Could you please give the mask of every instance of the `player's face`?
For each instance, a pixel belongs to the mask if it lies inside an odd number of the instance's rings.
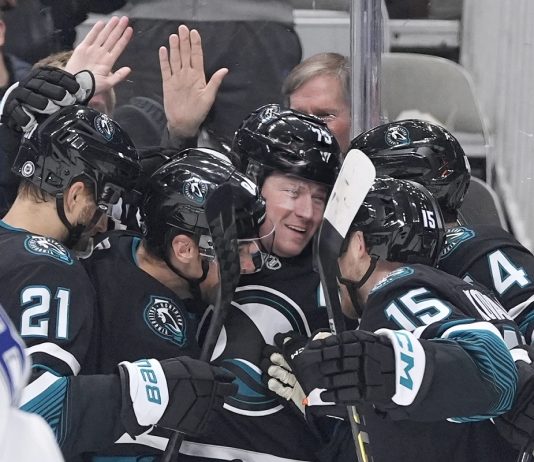
[[[350,142],[350,127],[351,123],[350,114],[350,106],[343,93],[342,84],[336,76],[332,75],[319,75],[309,80],[294,91],[290,96],[290,107],[299,111],[317,116],[323,120],[334,135],[341,148],[342,153],[347,153]]]
[[[210,261],[209,264],[209,268],[207,276],[205,280],[200,284],[201,296],[202,300],[207,303],[213,304],[216,302],[217,290],[219,283],[219,274],[218,265],[216,261]]]
[[[93,193],[91,192],[84,186],[83,190],[78,195],[79,200],[74,204],[73,213],[75,218],[72,222],[76,224],[86,225],[90,224],[90,223],[98,209],[96,202],[95,202]]]
[[[352,234],[350,243],[347,250],[338,260],[339,270],[341,277],[357,282],[362,280],[370,265],[370,258],[365,249],[365,244],[362,232],[359,231]],[[357,314],[350,297],[346,286],[340,283],[340,294],[342,309],[345,315],[351,318],[356,318]]]
[[[267,236],[262,241],[263,247],[281,257],[293,257],[299,255],[308,244],[316,232],[322,219],[327,199],[327,188],[323,185],[293,176],[273,172],[264,182],[261,193],[266,202],[266,219],[260,228],[260,235]],[[274,233],[270,233],[272,230],[274,224]]]

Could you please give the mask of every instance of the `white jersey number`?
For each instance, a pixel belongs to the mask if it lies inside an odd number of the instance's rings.
[[[488,255],[488,259],[492,276],[493,284],[500,296],[515,284],[516,284],[523,288],[531,282],[526,275],[526,272],[521,268],[516,267],[506,256],[502,251],[498,250]]]
[[[21,337],[49,337],[49,321],[51,306],[53,300],[57,314],[57,321],[54,335],[58,339],[66,339],[68,335],[68,319],[70,300],[70,289],[58,288],[55,297],[52,299],[50,290],[44,286],[30,286],[22,290],[21,295],[21,304],[23,309],[21,321]]]
[[[409,316],[414,316],[420,321],[422,325],[427,325],[447,318],[451,313],[451,309],[442,301],[436,298],[425,298],[421,299],[421,297],[430,292],[424,288],[418,288],[410,291],[405,295],[398,299],[399,303],[393,302],[389,304],[385,311],[389,319],[393,320],[397,324],[403,329],[410,331],[415,330],[418,326],[411,320]]]

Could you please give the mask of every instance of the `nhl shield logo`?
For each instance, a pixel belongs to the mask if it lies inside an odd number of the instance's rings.
[[[182,347],[187,344],[185,318],[181,310],[172,300],[165,298],[152,296],[148,304],[145,309],[144,316],[145,321],[148,325],[157,335]]]
[[[201,205],[205,202],[208,190],[208,185],[198,178],[192,178],[184,183],[183,190],[185,195],[191,200],[196,203]]]
[[[109,142],[113,137],[115,132],[115,128],[114,124],[108,116],[103,113],[95,118],[94,123],[96,130]]]
[[[73,264],[73,260],[68,250],[61,244],[52,238],[41,236],[28,236],[25,241],[24,245],[27,251],[33,254],[47,256],[59,261],[70,265]]]
[[[400,146],[408,144],[411,142],[410,135],[408,131],[405,127],[398,125],[397,127],[396,125],[388,128],[385,135],[385,139],[386,143],[390,146]]]

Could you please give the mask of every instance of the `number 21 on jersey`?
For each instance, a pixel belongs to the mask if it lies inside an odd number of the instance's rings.
[[[22,337],[45,337],[54,336],[58,339],[68,339],[68,323],[70,299],[70,289],[58,288],[53,298],[48,286],[30,286],[25,288],[21,292],[21,302],[22,310],[20,333]],[[56,310],[56,324],[54,330],[49,333],[49,320],[52,314],[52,310]]]

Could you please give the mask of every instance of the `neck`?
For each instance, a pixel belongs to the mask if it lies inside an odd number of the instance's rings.
[[[445,228],[448,229],[454,228],[459,226],[461,225],[457,222],[459,221],[450,221],[452,222],[448,222],[445,224]]]
[[[163,260],[152,255],[146,248],[143,241],[137,250],[136,255],[139,267],[144,271],[164,285],[181,298],[191,298],[192,296],[189,289],[189,283],[184,279],[180,277],[171,270]]]
[[[59,218],[54,201],[40,202],[36,202],[28,198],[24,198],[17,196],[14,203],[2,220],[10,227],[21,228],[35,234],[53,238],[63,243],[68,238],[68,231]]]
[[[361,300],[364,304],[366,303],[370,292],[376,284],[386,277],[390,273],[404,264],[395,262],[391,262],[380,259],[377,262],[375,269],[368,279],[358,291],[358,294]]]

